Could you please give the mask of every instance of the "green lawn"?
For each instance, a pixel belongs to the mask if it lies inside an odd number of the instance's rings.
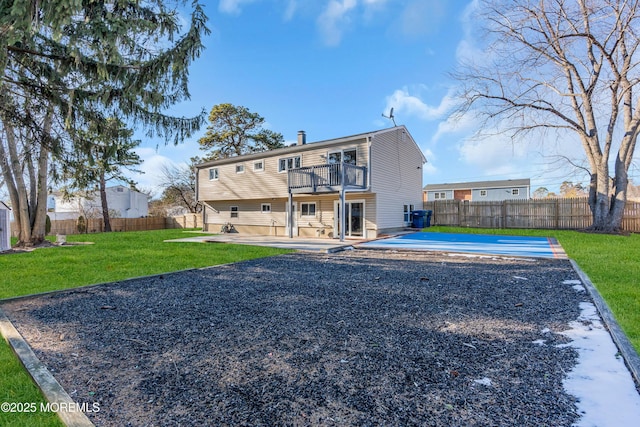
[[[108,233],[67,236],[67,242],[93,242],[89,244],[44,248],[29,252],[0,255],[0,270],[3,276],[0,282],[0,299],[113,281],[129,278],[222,264],[291,252],[283,249],[240,245],[192,243],[168,243],[163,240],[202,235],[181,230],[160,230],[142,232]],[[38,389],[4,340],[0,340],[0,402],[40,403],[44,401]],[[49,413],[7,413],[0,411],[0,426],[62,426],[56,415]]]
[[[616,319],[638,353],[640,353],[640,274],[640,234],[633,234],[629,236],[619,236],[587,233],[572,231],[550,230],[490,229],[478,229],[454,227],[438,227],[425,228],[425,231],[463,233],[517,235],[554,237],[558,240],[570,258],[576,261],[582,270],[587,274],[614,314]]]

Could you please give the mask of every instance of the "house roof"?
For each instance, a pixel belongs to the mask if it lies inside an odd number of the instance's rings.
[[[392,128],[385,129],[332,139],[306,143],[301,145],[296,144],[286,147],[268,151],[248,154],[204,162],[195,166],[197,169],[226,164],[234,163],[244,161],[256,160],[267,157],[299,153],[325,147],[343,144],[347,142],[364,139],[368,137],[372,137],[378,134],[384,133],[396,130],[399,128],[404,130],[411,139],[412,142],[417,145],[409,132],[403,124]],[[427,163],[426,159],[420,150],[422,157],[423,163]]]
[[[468,182],[454,183],[432,184],[425,185],[423,188],[424,191],[455,190],[483,189],[500,188],[510,188],[515,187],[530,186],[530,178],[524,179],[502,180]]]

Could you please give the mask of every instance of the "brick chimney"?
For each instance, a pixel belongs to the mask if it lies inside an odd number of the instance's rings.
[[[297,145],[302,145],[306,144],[306,136],[305,131],[301,130],[302,131],[298,131],[297,140]]]

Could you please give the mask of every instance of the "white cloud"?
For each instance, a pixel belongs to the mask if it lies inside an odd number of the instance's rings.
[[[422,151],[424,155],[428,162],[422,166],[424,171],[427,175],[434,175],[439,172],[437,167],[434,165],[437,161],[437,157],[432,150],[427,148]]]
[[[198,150],[184,144],[176,146],[163,146],[159,148],[162,154],[154,148],[148,147],[140,147],[134,150],[144,162],[136,168],[144,173],[142,174],[135,174],[127,171],[125,175],[137,182],[140,189],[150,190],[154,192],[156,197],[160,195],[162,178],[161,171],[164,165],[178,166],[187,164],[190,158],[197,155],[202,155]]]
[[[407,87],[394,91],[394,93],[386,98],[386,111],[393,107],[396,113],[404,113],[410,116],[414,116],[424,120],[434,120],[439,119],[449,114],[450,111],[458,104],[450,91],[441,99],[439,104],[435,106],[429,105],[422,100],[419,96],[410,94]]]
[[[395,31],[407,37],[415,37],[427,34],[434,34],[443,22],[445,14],[445,2],[438,0],[414,0],[405,5],[394,27]]]
[[[503,135],[495,135],[479,139],[470,139],[464,140],[458,148],[460,159],[464,164],[477,167],[483,170],[485,174],[491,176],[517,174],[522,170],[522,162],[526,161],[529,151],[529,145],[526,140],[515,142]]]
[[[353,28],[355,19],[361,17],[368,21],[375,13],[381,11],[390,0],[330,0],[323,11],[319,16],[317,20],[318,29],[325,43],[330,46],[337,46],[342,40],[343,35],[346,30]]]
[[[477,15],[481,9],[478,0],[472,0],[466,7],[461,18],[461,24],[463,32],[463,36],[456,49],[456,57],[458,62],[468,64],[488,64],[491,60],[491,56],[487,51],[479,45],[478,41],[480,40],[479,35],[481,31],[480,23],[481,21]]]
[[[318,26],[321,33],[326,44],[332,46],[338,45],[341,41],[343,32],[351,21],[349,14],[357,5],[357,0],[331,0],[324,11],[318,18]]]
[[[451,134],[468,134],[472,133],[477,129],[478,123],[473,114],[469,112],[462,114],[454,114],[447,116],[444,120],[439,123],[436,133],[432,137],[432,142],[437,142],[445,136]]]
[[[284,21],[288,22],[292,20],[298,7],[297,0],[288,0],[284,15]]]
[[[241,7],[243,4],[247,4],[252,2],[256,0],[220,0],[218,8],[220,12],[225,13],[232,14],[236,15],[241,13]]]

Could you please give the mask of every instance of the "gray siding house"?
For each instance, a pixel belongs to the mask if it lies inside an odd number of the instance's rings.
[[[424,197],[423,201],[453,200],[480,201],[526,200],[530,198],[530,179],[522,179],[451,183],[426,185],[423,189]]]
[[[391,128],[307,144],[305,132],[299,132],[297,144],[279,149],[206,162],[196,166],[197,198],[204,206],[203,215],[204,231],[219,232],[224,225],[230,223],[237,232],[259,235],[371,239],[389,230],[403,229],[410,220],[408,212],[422,205],[422,167],[426,160],[421,150],[404,125]]]

